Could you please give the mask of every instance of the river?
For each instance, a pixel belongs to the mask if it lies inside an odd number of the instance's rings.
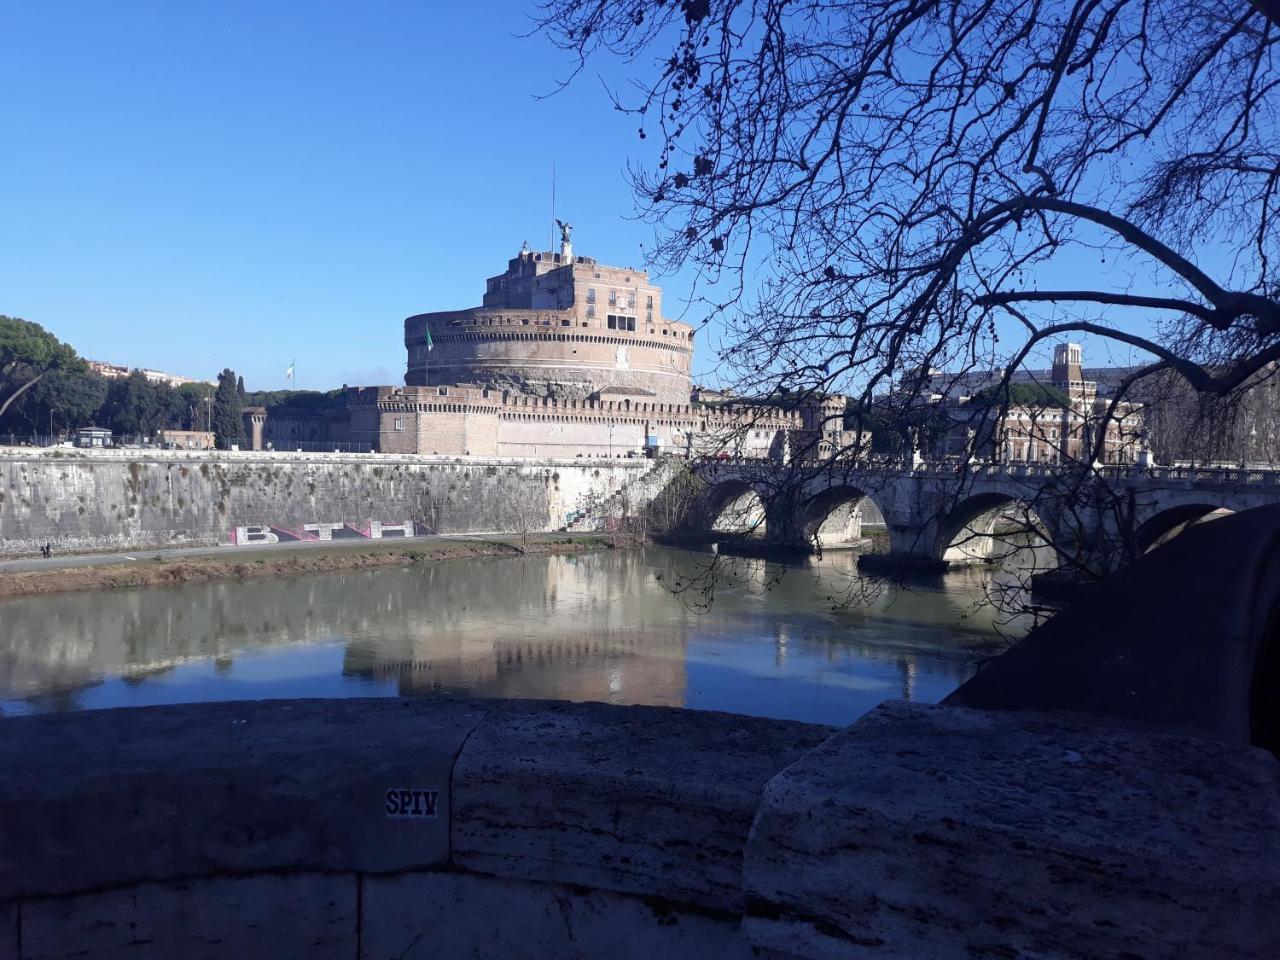
[[[955,688],[1024,623],[1002,624],[998,613],[982,602],[986,573],[961,570],[904,587],[872,587],[855,577],[855,555],[835,553],[793,567],[653,547],[575,555],[460,561],[300,578],[199,584],[20,598],[0,603],[0,711],[3,715],[218,700],[313,697],[458,695],[586,700],[718,710],[845,725],[887,698],[935,702]],[[704,582],[719,580],[707,603],[697,588],[678,595],[668,587],[678,581]],[[861,592],[854,603],[843,604],[851,589]]]

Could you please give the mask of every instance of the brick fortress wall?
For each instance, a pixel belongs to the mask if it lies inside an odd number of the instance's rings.
[[[763,408],[673,404],[630,400],[556,400],[457,386],[419,387],[368,387],[349,393],[353,442],[367,441],[380,452],[515,457],[615,456],[643,449],[648,438],[657,438],[663,451],[681,454],[711,454],[726,451],[735,455],[783,457],[788,440],[811,426],[800,412]]]

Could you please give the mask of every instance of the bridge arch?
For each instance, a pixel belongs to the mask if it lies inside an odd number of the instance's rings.
[[[1234,512],[1217,504],[1205,500],[1162,507],[1140,523],[1134,534],[1139,556],[1167,542],[1191,526],[1227,515]]]
[[[745,479],[728,479],[712,485],[703,493],[697,515],[699,528],[705,532],[723,533],[753,539],[765,536],[767,529],[765,504],[757,489]]]
[[[939,559],[957,564],[994,563],[1013,552],[1017,547],[1001,538],[1001,526],[1009,522],[1031,532],[1042,540],[1046,546],[1054,544],[1054,534],[1043,518],[1025,501],[1009,493],[998,491],[986,491],[973,494],[953,506],[939,522],[937,550]]]
[[[861,539],[866,508],[869,504],[874,510],[874,516],[883,520],[882,508],[865,490],[851,485],[836,485],[824,489],[801,506],[800,531],[805,542],[816,544],[819,549],[829,549],[853,543]]]

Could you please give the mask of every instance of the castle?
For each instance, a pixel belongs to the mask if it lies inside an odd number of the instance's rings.
[[[843,447],[844,397],[784,403],[748,403],[725,399],[707,401],[693,391],[691,376],[696,330],[662,315],[662,291],[643,270],[602,265],[591,257],[573,255],[569,224],[563,224],[560,252],[521,250],[501,274],[488,278],[480,307],[414,315],[403,321],[407,362],[405,385],[345,388],[327,404],[245,410],[246,429],[253,449],[335,449],[431,455],[540,458],[680,454],[789,458],[826,455]]]

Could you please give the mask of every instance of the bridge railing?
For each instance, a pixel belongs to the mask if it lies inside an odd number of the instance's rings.
[[[1200,481],[1254,485],[1280,485],[1280,469],[1234,468],[1212,467],[1205,468],[1195,467],[1152,467],[1145,470],[1145,475],[1154,479]]]
[[[862,468],[870,472],[892,470],[904,476],[949,477],[965,473],[972,477],[1047,478],[1061,474],[1063,468],[1061,464],[1014,461],[964,461],[957,459],[913,462],[897,459],[869,457],[832,464],[804,464],[801,469],[820,471],[837,467],[845,469]],[[1113,480],[1188,481],[1257,486],[1280,486],[1280,468],[1205,466],[1161,466],[1134,464],[1102,464],[1093,468],[1098,475]],[[759,468],[776,462],[767,458],[745,457],[721,457],[704,461],[703,467],[726,468],[748,466]]]

